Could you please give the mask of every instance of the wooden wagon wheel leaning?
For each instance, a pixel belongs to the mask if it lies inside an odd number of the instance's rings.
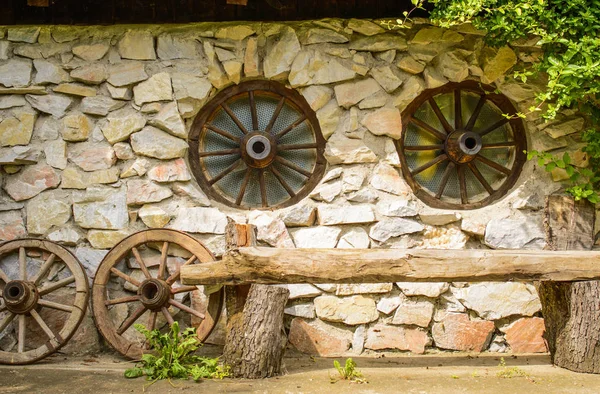
[[[65,345],[74,334],[85,314],[89,293],[88,279],[82,266],[70,251],[52,242],[38,239],[22,239],[7,242],[0,246],[0,364],[29,364],[39,360],[55,352]]]
[[[193,326],[197,328],[198,338],[202,341],[209,336],[219,317],[223,302],[223,289],[218,287],[210,289],[199,286],[182,286],[179,281],[179,268],[183,265],[215,261],[213,254],[193,237],[179,231],[163,229],[152,229],[136,233],[126,238],[109,251],[98,267],[92,289],[92,303],[95,321],[98,329],[111,346],[125,356],[134,359],[140,358],[146,348],[144,338],[133,328],[136,322],[143,324],[149,329],[167,329],[177,320],[181,326]]]

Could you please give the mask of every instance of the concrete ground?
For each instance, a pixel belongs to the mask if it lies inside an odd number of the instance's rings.
[[[55,355],[37,364],[28,366],[0,366],[0,393],[103,393],[161,393],[201,392],[222,393],[401,393],[501,393],[505,394],[520,393],[600,393],[600,375],[580,374],[551,366],[548,355],[523,355],[516,357],[504,354],[506,367],[500,366],[500,354],[437,354],[420,356],[391,354],[376,358],[355,358],[356,364],[369,383],[360,384],[344,381],[331,381],[338,375],[333,366],[333,359],[316,358],[293,353],[287,355],[285,361],[287,373],[283,376],[269,379],[255,380],[226,379],[218,381],[204,381],[197,383],[190,381],[157,382],[150,386],[143,378],[125,379],[122,372],[133,364],[115,355],[107,354],[96,357],[78,358]]]

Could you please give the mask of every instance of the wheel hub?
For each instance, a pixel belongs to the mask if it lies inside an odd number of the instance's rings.
[[[473,160],[482,148],[482,140],[480,135],[472,131],[458,130],[451,133],[445,141],[445,151],[449,158],[456,163],[466,163]]]
[[[256,168],[264,168],[271,164],[275,157],[277,152],[276,145],[277,147],[276,141],[273,136],[267,133],[259,131],[255,131],[244,136],[241,141],[241,149],[242,157],[248,166]]]
[[[19,280],[15,280],[8,282],[4,288],[2,297],[7,308],[10,312],[18,314],[25,314],[35,308],[39,299],[39,295],[36,286],[31,282]]]
[[[147,308],[153,310],[159,310],[164,306],[166,306],[171,298],[171,287],[165,281],[155,278],[150,278],[142,282],[138,289],[138,293],[141,303]]]

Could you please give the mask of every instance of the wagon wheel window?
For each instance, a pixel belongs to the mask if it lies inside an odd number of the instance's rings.
[[[525,160],[526,140],[521,119],[508,119],[504,114],[516,114],[516,110],[506,97],[493,93],[494,88],[473,82],[449,84],[437,89],[425,91],[402,113],[403,123],[403,134],[397,145],[404,175],[418,197],[433,207],[452,209],[472,209],[484,206],[502,197],[514,184]]]
[[[195,119],[190,135],[190,165],[199,184],[210,197],[229,206],[248,209],[273,209],[291,205],[307,195],[322,177],[325,166],[323,152],[325,143],[315,114],[302,96],[278,83],[270,81],[250,81],[224,90],[215,96]]]

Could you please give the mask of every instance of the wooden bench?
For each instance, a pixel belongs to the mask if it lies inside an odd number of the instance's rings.
[[[237,225],[238,232],[246,234],[240,242],[230,242],[230,247],[220,261],[182,267],[181,276],[183,284],[224,284],[228,285],[251,284],[262,287],[256,294],[271,291],[266,284],[324,283],[448,282],[515,281],[536,281],[546,328],[545,335],[553,362],[557,365],[577,372],[600,373],[600,281],[600,251],[590,251],[593,244],[594,207],[561,195],[547,198],[545,223],[549,250],[490,250],[484,249],[462,250],[370,249],[288,249],[255,247],[252,228]],[[281,314],[288,295],[269,295],[279,299]],[[236,337],[258,335],[251,329]],[[267,297],[259,303],[274,304]],[[257,300],[252,313],[256,313]],[[589,249],[573,251],[564,249]]]

